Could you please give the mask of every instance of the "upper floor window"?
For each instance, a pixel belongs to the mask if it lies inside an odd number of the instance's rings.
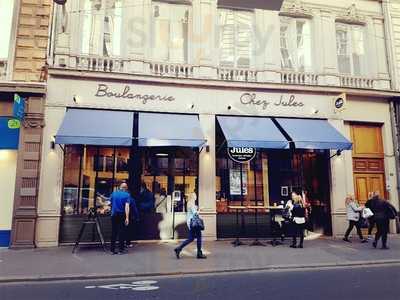
[[[112,57],[121,55],[122,13],[122,0],[84,0],[80,1],[81,14],[81,20],[81,47],[80,49],[82,54],[93,55],[108,56]]]
[[[356,25],[344,24],[336,23],[336,35],[337,51],[338,67],[339,73],[344,74],[348,74],[355,75],[359,76],[365,74],[366,70],[365,61],[365,46],[364,27],[360,25]]]
[[[310,20],[304,19],[285,17],[281,17],[280,34],[281,60],[282,68],[295,70],[301,72],[309,71],[312,67],[311,32]]]
[[[254,44],[253,37],[254,14],[252,12],[221,9],[219,12],[219,36],[220,58],[220,66],[237,67],[249,67],[252,65]]]
[[[166,3],[153,3],[153,32],[152,36],[153,52],[153,59],[159,61],[167,61],[180,63],[184,63],[188,62],[188,49],[189,45],[188,41],[189,35],[190,7],[183,5],[178,5]]]
[[[0,21],[1,19],[0,26],[0,78],[5,77],[7,72],[7,68],[9,56],[9,52],[11,36],[14,4],[14,0],[0,0]]]

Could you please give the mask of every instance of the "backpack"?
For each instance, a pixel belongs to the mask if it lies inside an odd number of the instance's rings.
[[[204,222],[199,216],[198,214],[195,214],[190,221],[190,229],[197,230],[203,230],[205,229]]]
[[[387,203],[387,212],[389,219],[393,219],[392,220],[396,218],[397,216],[397,212],[394,206],[389,203]]]

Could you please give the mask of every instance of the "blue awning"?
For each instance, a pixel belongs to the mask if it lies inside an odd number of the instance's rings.
[[[58,144],[73,144],[96,145],[121,146],[132,146],[133,116],[133,112],[101,110],[77,109],[68,109],[61,126],[55,138],[55,142]]]
[[[297,149],[318,149],[325,150],[329,149],[346,150],[352,150],[352,143],[347,139],[326,120],[302,119],[276,118],[276,120],[287,134],[291,137]]]
[[[206,142],[200,126],[200,122],[197,115],[172,114],[150,113],[139,113],[139,146],[147,147],[166,146],[199,147],[203,146]]]
[[[221,127],[227,141],[228,147],[248,147],[274,149],[283,149],[288,148],[289,143],[283,135],[269,118],[245,117],[218,116],[217,119]]]

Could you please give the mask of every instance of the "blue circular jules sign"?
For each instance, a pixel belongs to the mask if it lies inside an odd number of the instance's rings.
[[[248,147],[229,147],[228,150],[228,154],[230,158],[231,159],[236,162],[241,163],[245,163],[251,161],[256,155],[256,148]]]

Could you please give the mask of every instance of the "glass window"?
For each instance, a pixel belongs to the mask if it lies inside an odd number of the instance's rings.
[[[129,148],[100,147],[95,146],[67,145],[65,149],[64,162],[64,183],[63,206],[63,214],[70,215],[86,214],[90,208],[96,208],[97,212],[101,214],[105,214],[110,212],[110,203],[109,199],[112,192],[124,181],[128,181],[128,163],[130,152]]]
[[[188,63],[188,33],[190,13],[189,7],[182,5],[177,5],[166,3],[153,3],[153,59],[157,61],[165,61],[181,63]]]
[[[258,152],[256,156],[252,161],[243,164],[237,163],[228,158],[226,151],[222,150],[220,154],[217,158],[217,178],[216,182],[217,200],[217,212],[221,213],[229,211],[227,206],[232,205],[257,206],[269,205],[268,180],[268,161],[266,153]]]
[[[254,14],[251,12],[227,10],[221,9],[219,12],[219,34],[220,56],[220,62],[221,66],[234,67],[250,67],[252,63],[254,45],[253,40],[253,32]]]
[[[348,74],[360,76],[365,74],[365,51],[364,30],[364,26],[346,24],[342,24],[336,23],[336,35],[337,51],[338,67],[339,73],[344,74]]]
[[[122,5],[122,0],[84,0],[80,2],[81,8],[82,39],[81,42],[81,53],[89,55],[118,56],[121,54]]]
[[[285,17],[281,17],[280,34],[281,60],[282,69],[292,69],[301,72],[311,71],[312,66],[311,28],[310,20],[306,19],[302,19]]]
[[[186,212],[188,202],[196,202],[197,198],[198,164],[198,152],[188,148],[147,148],[143,150],[142,163],[143,167],[142,180],[150,191],[154,194],[155,200],[154,208],[157,213],[180,212]]]

